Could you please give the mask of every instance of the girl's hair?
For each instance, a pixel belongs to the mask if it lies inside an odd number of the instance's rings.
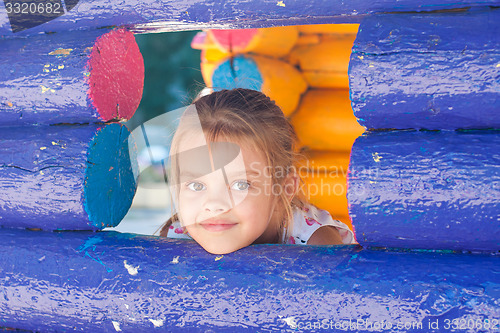
[[[296,172],[296,165],[299,155],[296,150],[297,137],[294,130],[281,110],[271,99],[261,92],[253,90],[238,88],[239,89],[217,91],[196,99],[193,104],[196,108],[197,117],[196,121],[200,124],[207,141],[211,142],[221,139],[235,142],[241,145],[246,145],[264,154],[271,174],[273,185],[278,184],[280,189],[278,205],[282,210],[279,215],[281,223],[277,226],[280,243],[285,226],[290,233],[290,222],[293,217],[292,207],[296,206],[302,208],[305,202],[303,194],[299,191],[294,194],[291,202],[287,197],[282,185],[288,172]],[[176,213],[162,228],[160,235],[166,236],[170,225],[178,218]],[[172,144],[172,149],[175,150],[183,133],[176,132]],[[176,162],[172,160],[171,169],[171,177],[178,177]]]

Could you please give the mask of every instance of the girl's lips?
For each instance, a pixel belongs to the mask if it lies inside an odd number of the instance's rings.
[[[230,229],[236,225],[237,223],[228,222],[224,221],[208,221],[201,223],[201,225],[204,229],[208,231],[215,232],[222,231]]]

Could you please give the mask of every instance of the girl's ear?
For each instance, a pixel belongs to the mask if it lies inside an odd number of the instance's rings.
[[[296,172],[289,172],[285,179],[284,183],[283,183],[285,195],[287,197],[288,201],[291,201],[297,193],[297,192],[299,188],[299,178]]]

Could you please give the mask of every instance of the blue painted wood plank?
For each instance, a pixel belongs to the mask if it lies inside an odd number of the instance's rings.
[[[132,169],[137,162],[132,148],[132,158],[130,158],[128,140],[130,131],[124,126],[117,124],[110,125],[58,126],[33,126],[2,128],[0,134],[0,226],[19,228],[37,228],[49,230],[97,230],[109,226],[116,226],[126,214],[131,204],[136,188],[135,178]]]
[[[68,330],[110,332],[149,332],[156,328],[166,332],[189,331],[245,332],[266,331],[316,331],[307,324],[323,322],[331,328],[324,331],[342,331],[333,325],[343,325],[345,331],[366,331],[359,321],[398,324],[408,322],[422,325],[421,329],[399,331],[419,331],[450,332],[445,327],[445,321],[473,318],[482,321],[496,319],[499,309],[498,257],[493,256],[430,252],[413,253],[361,250],[355,246],[254,245],[224,256],[210,255],[194,242],[111,232],[88,233],[84,232],[56,233],[0,229],[0,304],[2,325],[36,331]],[[429,324],[440,322],[439,329],[429,330]]]
[[[500,131],[433,132],[395,131],[366,134],[355,140],[352,150],[348,178],[348,191],[349,213],[355,228],[358,242],[364,246],[374,246],[431,249],[483,250],[500,251]]]
[[[132,33],[122,30],[101,29],[67,33],[44,34],[35,36],[0,40],[0,126],[9,125],[101,122],[113,120],[130,119],[136,110],[142,96],[144,72],[143,59]]]
[[[426,15],[410,14],[373,16],[362,22],[353,49],[349,70],[350,92],[353,110],[360,124],[369,129],[406,129],[410,128],[441,129],[474,128],[500,128],[500,81],[498,77],[500,69],[500,10],[489,10],[462,14],[438,14]]]
[[[0,5],[0,35],[9,36],[14,35],[7,11],[11,11],[17,34],[35,34],[41,32],[70,30],[93,27],[147,24],[151,24],[149,28],[153,30],[160,28],[178,30],[190,30],[210,27],[215,28],[250,28],[315,23],[341,23],[358,22],[366,15],[385,12],[430,11],[470,7],[493,6],[499,4],[498,0],[473,1],[469,0],[426,0],[422,1],[410,0],[383,0],[375,1],[355,0],[346,2],[318,0],[309,1],[297,0],[251,0],[247,1],[233,0],[226,1],[214,0],[196,0],[187,2],[179,0],[161,1],[150,0],[111,2],[104,0],[81,0],[69,10],[67,3],[64,16],[39,14],[46,23],[24,30],[33,19],[15,13],[15,11]],[[5,0],[5,3],[10,2],[14,3],[17,1]]]

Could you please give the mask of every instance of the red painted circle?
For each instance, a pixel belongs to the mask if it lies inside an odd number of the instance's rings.
[[[133,33],[123,29],[118,29],[110,32],[98,38],[93,48],[90,56],[88,69],[90,73],[88,81],[89,85],[89,90],[88,94],[94,106],[100,115],[103,121],[107,121],[115,119],[120,120],[127,120],[131,118],[135,112],[139,104],[142,97],[144,78],[144,64],[143,59],[136,42]]]
[[[257,33],[259,29],[238,29],[234,30],[211,30],[212,34],[216,40],[217,43],[225,49],[229,51],[236,52],[240,52],[244,50]]]

